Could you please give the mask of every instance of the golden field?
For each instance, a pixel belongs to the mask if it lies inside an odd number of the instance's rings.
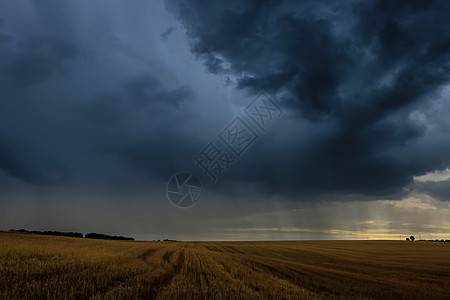
[[[4,232],[0,232],[0,299],[450,299],[450,243],[391,241],[287,241],[265,242],[152,242],[95,240]]]

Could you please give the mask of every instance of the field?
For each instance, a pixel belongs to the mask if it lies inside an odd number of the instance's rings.
[[[269,242],[161,242],[109,241],[0,232],[0,299],[195,299],[445,299],[450,299],[450,243],[391,241],[291,241]]]

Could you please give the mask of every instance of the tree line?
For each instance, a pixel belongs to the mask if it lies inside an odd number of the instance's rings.
[[[73,237],[80,238],[98,239],[113,240],[133,240],[135,239],[131,237],[117,236],[113,236],[104,234],[94,233],[88,233],[84,237],[82,233],[76,232],[70,232],[48,231],[30,231],[23,229],[13,230],[15,229],[11,229],[8,231],[13,232],[25,233],[36,234],[44,235],[59,236]]]

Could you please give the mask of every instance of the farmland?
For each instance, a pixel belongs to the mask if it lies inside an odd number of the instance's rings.
[[[287,241],[265,242],[152,242],[95,240],[4,232],[0,232],[0,299],[194,299],[261,299],[265,298],[292,299],[450,299],[450,243],[391,241]]]

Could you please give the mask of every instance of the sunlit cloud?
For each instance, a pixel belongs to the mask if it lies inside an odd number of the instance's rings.
[[[433,181],[432,182],[446,181],[450,179],[450,169],[446,169],[442,171],[435,171],[425,174],[426,175],[417,176],[413,177],[414,181],[425,182]]]
[[[397,201],[384,201],[385,204],[400,208],[409,209],[430,210],[434,210],[437,208],[431,203],[434,201],[432,197],[425,195],[422,194],[420,198],[418,197],[408,197],[408,198]]]

